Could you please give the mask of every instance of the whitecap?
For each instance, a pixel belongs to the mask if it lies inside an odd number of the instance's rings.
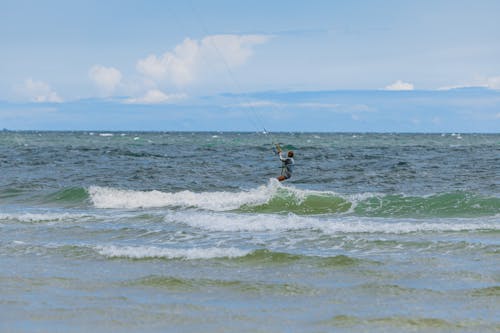
[[[265,203],[271,199],[281,185],[276,180],[272,180],[268,186],[261,186],[252,190],[236,192],[201,192],[183,191],[177,192],[145,191],[123,190],[105,187],[91,186],[88,190],[91,200],[95,207],[100,208],[123,208],[127,209],[161,207],[195,207],[209,210],[220,211],[231,210],[236,209],[244,205],[256,205]]]
[[[226,258],[242,257],[250,253],[250,250],[244,250],[232,247],[228,248],[208,247],[210,248],[188,248],[184,249],[180,248],[166,248],[155,246],[112,246],[96,246],[95,249],[98,253],[109,258],[121,258],[140,259],[155,258],[178,259],[184,259],[188,260],[199,259]]]
[[[87,214],[62,213],[15,213],[11,214],[5,213],[0,213],[0,220],[12,220],[22,222],[30,222],[34,223],[39,222],[50,222],[73,221],[78,220],[83,218],[87,218],[92,217]]]
[[[487,219],[480,221],[464,219],[451,219],[431,221],[427,220],[409,219],[403,220],[397,219],[389,220],[385,218],[340,217],[326,216],[300,216],[293,214],[284,215],[270,214],[243,214],[224,212],[204,212],[192,210],[193,211],[170,212],[165,217],[166,223],[182,223],[197,228],[212,231],[239,232],[244,231],[261,232],[268,231],[315,230],[328,234],[361,233],[402,234],[421,232],[453,232],[487,230],[500,230],[500,225],[497,219]]]
[[[151,191],[142,191],[118,189],[106,187],[92,186],[88,189],[90,199],[95,207],[100,208],[116,208],[129,209],[163,207],[193,207],[215,211],[225,211],[234,210],[246,206],[255,206],[265,204],[275,197],[280,191],[284,191],[295,200],[299,204],[312,195],[317,196],[323,196],[340,197],[352,203],[350,213],[359,202],[367,198],[382,195],[375,193],[366,193],[350,195],[342,195],[332,191],[322,191],[298,189],[292,186],[286,186],[274,179],[270,179],[267,185],[263,185],[256,188],[237,192],[217,191],[219,192],[193,192],[188,190],[176,192],[164,192],[155,190]]]

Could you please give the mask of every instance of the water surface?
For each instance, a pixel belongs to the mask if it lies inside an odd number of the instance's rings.
[[[89,326],[99,331],[161,331],[316,332],[342,331],[396,332],[407,331],[492,332],[500,330],[500,275],[499,266],[500,204],[500,135],[450,134],[192,133],[74,132],[0,132],[0,290],[0,330],[5,331],[88,331]],[[295,150],[296,169],[292,180],[282,184],[273,179],[281,172],[278,159],[272,152],[272,142],[281,142],[285,150]]]

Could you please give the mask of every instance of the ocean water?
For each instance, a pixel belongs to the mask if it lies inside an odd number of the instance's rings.
[[[0,132],[0,332],[100,332],[118,331],[197,332],[496,332],[500,330],[500,135],[463,134],[187,133],[83,132],[4,132]],[[272,151],[273,140],[296,152],[294,178],[281,184],[273,178],[280,174],[280,163]]]

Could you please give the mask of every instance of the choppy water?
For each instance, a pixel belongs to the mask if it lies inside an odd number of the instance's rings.
[[[99,331],[150,331],[267,332],[393,332],[410,331],[491,332],[500,330],[500,135],[312,134],[182,133],[0,132],[0,330],[9,332],[86,331],[91,327]],[[291,181],[281,184],[272,178],[280,173],[279,162],[270,149],[273,139],[296,151],[296,171]]]

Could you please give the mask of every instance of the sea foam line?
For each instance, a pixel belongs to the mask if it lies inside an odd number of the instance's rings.
[[[173,193],[157,191],[144,191],[122,190],[103,187],[91,186],[88,191],[91,200],[95,207],[100,208],[123,208],[127,209],[140,208],[167,207],[194,207],[217,211],[222,211],[236,209],[245,204],[261,204],[270,199],[277,190],[277,186],[262,186],[253,190],[237,192],[205,192],[199,193],[188,191],[182,191]]]
[[[283,190],[292,195],[294,199],[299,202],[307,198],[308,195],[327,195],[340,196],[334,192],[323,191],[303,190],[292,187],[286,187],[281,184],[275,179],[271,179],[267,185],[263,185],[253,189],[236,192],[227,192],[223,191],[215,192],[202,192],[182,191],[178,192],[144,191],[126,190],[95,186],[91,186],[88,190],[91,201],[96,208],[119,208],[128,209],[143,208],[166,207],[193,207],[215,211],[225,211],[237,209],[246,205],[252,206],[265,204],[270,200],[277,195],[278,191]],[[355,197],[351,198],[356,201],[366,197],[367,196]]]
[[[346,216],[347,215],[409,218],[414,217],[422,218],[431,217],[441,218],[450,217],[493,216],[498,215],[499,198],[493,197],[486,197],[472,193],[448,193],[419,196],[412,196],[401,194],[362,193],[342,195],[332,191],[319,191],[299,189],[289,185],[285,186],[272,178],[267,185],[263,185],[253,189],[234,192],[221,191],[217,192],[193,192],[188,190],[177,192],[146,191],[124,190],[104,187],[92,186],[88,189],[89,197],[94,206],[98,208],[113,208],[130,209],[164,207],[196,208],[215,212],[232,211],[240,209],[246,212],[263,213],[281,213],[287,210],[292,213],[314,215],[333,214]]]
[[[23,222],[50,222],[73,221],[81,219],[95,218],[96,217],[86,214],[62,213],[0,213],[0,220],[11,220]]]
[[[248,255],[250,251],[234,248],[220,248],[216,247],[204,248],[190,248],[186,249],[170,248],[165,248],[153,246],[123,246],[121,247],[112,245],[114,246],[96,246],[95,249],[98,253],[109,258],[121,258],[138,259],[157,258],[193,260],[198,259],[227,258],[242,257]]]
[[[171,212],[165,215],[165,221],[169,223],[182,223],[197,228],[213,231],[237,232],[242,231],[279,231],[309,229],[321,231],[328,234],[349,233],[370,233],[401,234],[419,232],[449,232],[491,230],[500,230],[500,221],[496,218],[490,218],[479,221],[464,219],[453,219],[437,220],[433,222],[412,219],[404,220],[393,220],[387,223],[387,219],[377,218],[300,216],[293,214],[284,215],[268,214],[243,214],[224,212],[203,212],[192,210],[193,211]]]

